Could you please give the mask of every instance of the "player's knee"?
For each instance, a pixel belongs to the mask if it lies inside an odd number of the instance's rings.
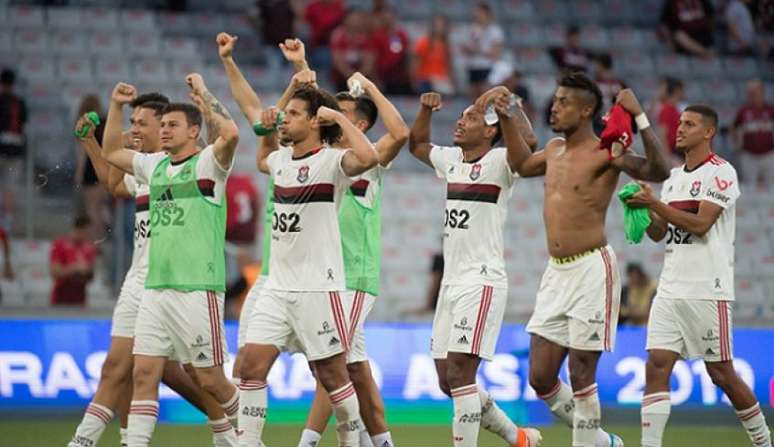
[[[370,373],[366,367],[365,368],[364,362],[353,363],[347,364],[347,370],[351,381],[356,388],[359,388],[369,384],[367,383],[371,380]]]
[[[646,380],[648,383],[652,383],[663,380],[664,378],[668,379],[671,373],[671,363],[665,359],[662,359],[657,356],[650,355],[646,363]]]
[[[132,380],[132,375],[131,362],[109,355],[103,364],[101,370],[101,382],[117,385]]]
[[[142,389],[153,386],[152,381],[153,370],[150,365],[146,365],[139,363],[135,363],[132,374],[133,385],[135,389]]]
[[[445,377],[439,377],[439,387],[444,394],[450,397],[451,397],[451,390],[448,381]]]
[[[531,368],[529,374],[529,382],[531,387],[535,390],[538,395],[548,394],[552,390],[556,383],[557,378],[536,367],[537,368]]]
[[[241,366],[237,372],[240,378],[250,380],[258,380],[265,381],[267,376],[270,365],[268,365],[257,356],[249,355],[243,356]]]
[[[736,374],[733,368],[726,368],[722,367],[708,366],[707,368],[707,372],[710,377],[713,384],[722,389],[726,389],[736,378]]]

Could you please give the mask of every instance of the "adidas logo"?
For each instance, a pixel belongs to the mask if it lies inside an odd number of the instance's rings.
[[[340,342],[336,337],[332,337],[329,343],[329,346],[333,346],[340,343]]]
[[[206,360],[207,360],[207,356],[203,353],[201,353],[197,356],[197,360],[201,361]]]
[[[462,344],[469,344],[469,342],[466,336],[467,335],[463,335],[460,339],[457,340],[457,343]]]
[[[714,351],[710,348],[709,347],[705,353],[705,355],[715,355]]]
[[[170,201],[174,200],[172,195],[171,188],[168,188],[159,198],[158,200],[161,201]]]
[[[601,339],[596,331],[590,338],[591,341],[598,341]]]
[[[384,441],[384,443],[379,447],[394,447],[388,442],[390,441]]]

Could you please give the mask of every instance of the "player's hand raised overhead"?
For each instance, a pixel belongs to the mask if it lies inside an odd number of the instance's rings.
[[[310,86],[317,87],[316,76],[316,72],[312,70],[308,69],[304,69],[294,74],[291,80],[292,83],[295,88],[302,86]]]
[[[279,46],[286,60],[294,64],[299,64],[305,62],[305,47],[303,43],[300,39],[295,38],[293,39],[287,39],[283,42],[279,43]]]
[[[496,86],[483,93],[475,102],[475,108],[482,113],[484,113],[487,107],[491,104],[499,111],[506,111],[509,106],[511,92],[505,86]]]
[[[191,88],[192,92],[197,94],[201,94],[201,92],[206,91],[206,86],[204,82],[203,78],[200,74],[196,73],[191,73],[186,76],[185,80],[187,85]]]
[[[631,89],[627,88],[620,91],[616,98],[616,104],[620,104],[628,113],[635,117],[643,113],[643,109],[639,101]]]
[[[88,117],[88,113],[82,115],[77,121],[75,125],[75,134],[79,140],[86,140],[94,138],[95,127]],[[86,125],[87,130],[85,135],[80,136],[78,132]]]
[[[442,106],[442,99],[440,94],[435,92],[429,92],[421,95],[420,100],[420,105],[425,108],[427,108],[434,112],[441,110]]]
[[[226,59],[232,57],[233,50],[238,38],[237,36],[233,36],[224,32],[222,32],[217,35],[216,40],[218,47],[218,54],[221,59]]]
[[[316,115],[321,126],[327,126],[336,124],[336,120],[341,114],[340,112],[324,106],[319,107]]]
[[[650,207],[654,203],[658,201],[658,199],[653,192],[652,188],[647,183],[641,182],[637,182],[640,186],[641,190],[633,195],[631,198],[626,201],[627,205],[635,207]]]
[[[359,83],[362,88],[364,92],[368,92],[370,89],[375,87],[375,84],[360,72],[356,72],[351,75],[347,81],[347,84],[351,91],[353,83]]]
[[[111,100],[117,103],[122,105],[131,103],[137,96],[137,92],[135,87],[127,83],[119,82],[114,88],[111,96]]]

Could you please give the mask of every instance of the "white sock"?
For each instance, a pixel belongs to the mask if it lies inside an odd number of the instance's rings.
[[[359,442],[359,432],[365,428],[360,418],[359,405],[352,382],[351,382],[342,387],[329,393],[329,397],[333,407],[336,418],[336,428],[340,447],[357,447]]]
[[[239,389],[236,387],[234,387],[234,392],[231,398],[225,403],[220,405],[224,411],[227,418],[232,424],[236,424],[239,411]]]
[[[670,392],[658,392],[643,396],[641,411],[641,447],[661,447],[664,430],[670,414],[671,409]]]
[[[74,436],[67,447],[96,446],[106,426],[112,419],[114,415],[113,411],[106,407],[92,402],[87,407],[84,413],[83,419],[76,429]]]
[[[752,442],[755,447],[771,447],[771,436],[763,414],[758,403],[753,406],[745,410],[735,411]]]
[[[321,439],[321,434],[312,430],[305,428],[302,432],[298,447],[316,447]]]
[[[597,383],[595,383],[574,393],[575,410],[573,416],[573,447],[595,447],[595,443],[597,432],[601,425],[601,410],[599,400]]]
[[[267,386],[265,382],[242,379],[239,389],[239,402],[241,410],[238,415],[238,425],[240,433],[239,438],[239,445],[246,447],[253,447],[260,444],[262,436],[262,432],[265,422],[267,411],[267,403],[268,399]]]
[[[374,445],[368,432],[364,427],[360,432],[359,435],[359,441],[358,446],[361,447],[374,447]]]
[[[127,447],[128,445],[128,430],[125,428],[120,428],[119,432],[120,436],[120,443],[121,447]]]
[[[136,401],[132,400],[130,408],[128,422],[128,443],[129,447],[147,447],[150,442],[158,416],[159,405],[157,401],[147,400],[140,400]]]
[[[518,435],[518,428],[510,419],[499,407],[486,391],[479,387],[478,392],[481,405],[481,427],[499,436],[510,445],[515,445]]]
[[[382,433],[371,437],[372,442],[374,447],[395,447],[389,431]]]
[[[456,447],[476,447],[478,444],[478,437],[481,420],[481,402],[479,396],[477,385],[475,383],[450,390],[453,401],[454,410],[453,431],[453,445]]]
[[[537,396],[544,401],[555,416],[569,427],[573,427],[573,417],[575,405],[573,398],[573,393],[571,387],[559,379],[556,385],[549,393]]]
[[[236,433],[229,419],[223,418],[216,420],[208,420],[208,424],[213,434],[213,443],[214,447],[236,447],[238,446]]]

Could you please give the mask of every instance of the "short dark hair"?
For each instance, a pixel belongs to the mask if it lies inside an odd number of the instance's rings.
[[[483,1],[479,1],[476,5],[476,8],[480,9],[487,13],[490,17],[492,15],[492,11],[491,7],[488,3]]]
[[[613,66],[613,60],[610,54],[608,53],[602,53],[597,56],[597,61],[600,65],[606,69],[610,70]]]
[[[85,214],[81,214],[81,215],[76,216],[73,221],[73,227],[77,229],[80,229],[88,227],[91,223],[91,219],[86,215]]]
[[[368,124],[366,131],[370,130],[373,125],[375,124],[378,117],[378,110],[374,102],[370,97],[364,96],[355,97],[347,92],[340,92],[335,95],[337,101],[347,101],[355,103],[355,109],[356,113],[366,120]]]
[[[600,112],[602,105],[602,94],[597,84],[588,76],[582,72],[575,71],[573,72],[565,73],[558,81],[558,86],[574,89],[581,90],[593,96],[594,100],[594,106],[592,118],[596,117]]]
[[[150,93],[145,93],[138,96],[129,104],[133,108],[139,107],[151,102],[158,103],[169,104],[170,102],[169,98],[161,93],[155,92],[148,92]]]
[[[0,74],[0,84],[9,86],[15,83],[16,74],[12,69],[8,68],[4,68]]]
[[[580,28],[576,25],[570,25],[566,30],[566,34],[564,35],[568,36],[575,35],[580,33]]]
[[[162,116],[163,115],[174,112],[182,112],[185,114],[187,123],[190,126],[195,125],[201,127],[202,125],[202,115],[199,109],[195,105],[188,103],[169,103],[163,110]]]
[[[626,265],[626,273],[632,273],[636,272],[644,274],[644,270],[641,264],[635,262],[631,262]]]
[[[496,128],[496,132],[492,139],[490,141],[491,146],[494,146],[501,140],[502,136],[502,129],[499,119],[498,122],[494,125]]]
[[[710,126],[717,128],[719,119],[717,113],[714,109],[707,105],[701,104],[691,104],[683,110],[686,112],[692,112],[700,114],[705,121],[709,121]]]
[[[664,79],[666,90],[667,95],[672,95],[678,90],[683,88],[683,82],[679,79],[669,76],[665,76]]]
[[[309,86],[302,86],[292,95],[291,99],[297,99],[303,101],[307,104],[307,112],[310,118],[316,116],[318,109],[323,106],[336,110],[340,110],[336,98],[327,91]],[[331,145],[338,141],[341,137],[342,133],[341,129],[338,125],[320,126],[320,137],[323,142]]]

